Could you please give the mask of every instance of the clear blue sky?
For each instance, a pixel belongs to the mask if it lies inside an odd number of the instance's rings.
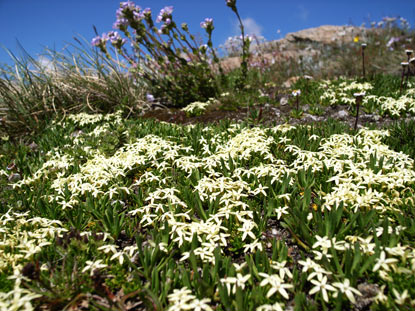
[[[43,45],[60,51],[68,43],[74,43],[73,37],[79,35],[91,40],[94,36],[92,25],[96,26],[99,33],[106,32],[112,29],[112,25],[115,20],[115,13],[120,1],[107,0],[0,0],[0,63],[10,63],[9,58],[2,45],[18,54],[17,39],[31,55],[35,57],[42,51]],[[330,0],[309,1],[303,0],[238,0],[237,5],[242,18],[246,21],[248,28],[261,34],[268,40],[278,39],[287,33],[327,24],[336,25],[344,25],[348,24],[359,25],[364,22],[377,21],[386,16],[405,17],[413,28],[415,21],[415,0]],[[150,7],[156,17],[161,8],[167,5],[174,6],[173,18],[177,23],[188,22],[191,33],[205,35],[199,25],[202,20],[207,17],[213,18],[215,27],[213,38],[215,47],[221,44],[230,36],[237,34],[236,18],[234,14],[225,4],[225,0],[136,0],[135,3],[143,8]],[[276,33],[279,28],[280,34]]]

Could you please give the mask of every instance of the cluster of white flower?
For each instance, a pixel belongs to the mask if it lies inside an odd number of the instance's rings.
[[[28,218],[29,212],[23,213],[17,213],[11,210],[0,216],[0,249],[3,249],[0,253],[0,271],[11,267],[15,270],[19,271],[23,267],[23,263],[31,259],[33,255],[41,251],[43,247],[51,244],[51,240],[66,230],[62,226],[60,221],[37,217],[33,218]]]
[[[23,213],[17,213],[11,210],[0,216],[0,273],[11,268],[14,274],[8,278],[15,280],[13,290],[7,293],[0,292],[0,310],[33,310],[31,301],[40,296],[28,290],[20,287],[21,281],[25,278],[20,274],[25,263],[31,260],[35,254],[41,252],[42,248],[51,244],[51,240],[55,237],[66,231],[63,227],[60,221],[37,217],[33,218],[28,217],[29,212]],[[47,269],[47,267],[42,266],[41,269]]]
[[[324,90],[324,93],[320,96],[320,100],[324,102],[326,101],[333,105],[341,104],[354,105],[356,104],[356,98],[352,95],[355,93],[366,93],[362,102],[363,106],[367,106],[371,104],[378,108],[380,113],[386,112],[393,116],[400,116],[405,112],[415,114],[415,87],[411,84],[408,85],[408,89],[402,95],[397,98],[385,96],[379,96],[368,94],[373,87],[369,82],[362,83],[358,83],[355,81],[349,81],[343,82],[338,85],[330,81],[323,81],[320,85],[320,89]]]
[[[93,114],[81,113],[69,115],[67,118],[76,124],[80,126],[90,125],[101,122],[102,121],[109,121],[114,123],[115,124],[120,124],[122,121],[122,111],[120,110],[116,112],[111,114]]]
[[[194,310],[201,311],[213,311],[209,304],[211,299],[205,298],[200,300],[193,295],[191,291],[186,287],[179,289],[174,289],[173,293],[168,295],[169,306],[168,311]]]
[[[212,101],[210,100],[206,102],[199,102],[197,101],[192,103],[181,109],[181,110],[185,112],[189,115],[194,116],[202,114],[212,103]]]
[[[34,293],[27,289],[21,287],[21,279],[16,280],[13,290],[9,291],[8,293],[0,292],[0,310],[3,311],[15,310],[24,311],[33,311],[34,308],[31,302],[35,299],[41,297],[41,295]]]
[[[359,83],[355,81],[346,81],[339,84],[334,83],[328,80],[323,80],[320,84],[319,88],[325,91],[320,97],[320,101],[327,101],[331,104],[329,105],[346,104],[353,105],[357,102],[353,94],[358,93],[366,92],[374,88],[371,84],[367,82],[363,83]]]

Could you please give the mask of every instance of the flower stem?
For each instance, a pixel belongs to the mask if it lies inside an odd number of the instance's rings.
[[[358,120],[359,116],[359,111],[361,99],[361,97],[357,97],[356,100],[356,117],[354,127],[355,132],[357,129]]]
[[[242,78],[239,84],[240,84],[239,87],[242,88],[243,88],[247,77],[247,70],[248,72],[247,65],[247,59],[248,55],[246,47],[245,36],[244,27],[241,19],[236,7],[235,8],[233,11],[234,11],[239,21],[240,25],[242,40],[242,60],[241,64],[242,72]]]

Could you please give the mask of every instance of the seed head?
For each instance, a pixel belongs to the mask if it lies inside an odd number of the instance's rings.
[[[355,99],[360,99],[364,97],[366,94],[366,92],[360,92],[358,93],[354,93],[353,96],[357,98]]]
[[[232,8],[236,7],[236,0],[226,0],[226,3],[228,7]]]

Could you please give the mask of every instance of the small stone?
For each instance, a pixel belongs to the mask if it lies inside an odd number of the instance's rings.
[[[278,232],[277,231],[274,227],[271,231],[272,233],[272,235],[276,236]]]
[[[272,110],[276,118],[279,118],[281,115],[281,113],[279,109],[275,108],[273,109]]]
[[[347,111],[343,110],[341,110],[336,113],[338,114],[336,114],[338,119],[342,120],[346,119],[349,115]]]
[[[287,88],[291,88],[293,84],[294,84],[302,77],[296,76],[292,77],[291,77],[282,84],[283,87]]]
[[[374,115],[373,118],[374,122],[375,120],[376,122],[381,120],[381,116],[377,115]]]
[[[13,173],[11,174],[10,174],[8,178],[9,182],[16,182],[20,180],[21,179],[21,175],[17,173]]]
[[[71,136],[69,137],[74,138],[79,136],[84,133],[83,132],[82,130],[77,130],[79,131],[75,131],[69,135]]]
[[[7,170],[13,170],[16,166],[14,162],[10,163],[7,167]]]
[[[306,113],[302,116],[306,119],[314,122],[320,121],[321,119],[320,117],[316,116]]]
[[[288,97],[285,96],[281,98],[280,101],[280,105],[283,106],[284,106],[288,104]]]
[[[379,291],[379,286],[376,284],[362,283],[358,285],[357,289],[361,292],[362,296],[357,296],[356,303],[354,304],[356,309],[359,310],[364,310],[373,302],[374,298],[378,293]]]
[[[36,151],[38,149],[38,145],[34,142],[33,142],[28,146],[31,150],[32,151]]]

